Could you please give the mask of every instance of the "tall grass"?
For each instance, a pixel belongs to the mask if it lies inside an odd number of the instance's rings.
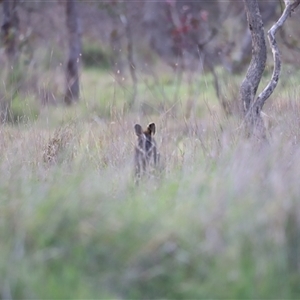
[[[196,113],[187,117],[180,110],[180,100],[175,113],[144,115],[119,109],[117,104],[110,104],[117,113],[104,117],[88,110],[82,114],[82,108],[92,97],[93,90],[87,91],[79,108],[71,108],[72,115],[63,117],[64,122],[48,124],[66,111],[61,108],[41,112],[35,123],[2,126],[0,130],[0,294],[3,299],[24,298],[124,298],[128,299],[151,298],[252,298],[300,298],[300,221],[299,198],[300,194],[299,105],[299,91],[296,90],[284,97],[279,94],[267,112],[269,120],[269,144],[257,144],[243,138],[236,119],[222,117],[214,107],[218,102],[199,104],[207,108],[201,119]],[[153,119],[157,125],[156,138],[161,158],[157,172],[146,176],[138,187],[133,184],[133,147],[135,140],[133,125],[138,121],[144,124]]]

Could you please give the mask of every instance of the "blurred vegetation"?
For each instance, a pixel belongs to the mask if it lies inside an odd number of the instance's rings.
[[[96,298],[100,299],[115,298],[137,299],[142,298],[271,298],[299,298],[299,203],[298,164],[300,160],[298,123],[299,117],[299,91],[292,78],[279,89],[266,112],[270,120],[270,145],[258,149],[240,135],[236,117],[224,117],[215,95],[210,75],[195,76],[193,86],[189,87],[189,80],[184,78],[181,85],[166,71],[159,82],[145,76],[139,87],[141,101],[152,108],[141,113],[125,109],[129,88],[126,80],[120,85],[110,74],[94,69],[84,69],[82,75],[82,98],[79,104],[68,109],[60,106],[36,106],[30,96],[21,99],[19,94],[14,98],[11,108],[19,126],[3,125],[1,130],[0,221],[0,278],[0,293],[2,298]],[[134,137],[133,126],[137,121],[145,124],[153,120],[157,125],[157,142],[162,156],[158,173],[150,175],[137,188],[132,181],[133,168],[132,161]],[[189,101],[193,101],[191,112],[187,115]]]
[[[111,69],[112,65],[112,61],[113,59],[109,49],[105,49],[100,45],[96,43],[92,42],[88,41],[90,42],[83,42],[82,51],[82,61],[85,67],[99,68],[102,69],[107,70]]]
[[[11,105],[10,112],[11,121],[15,123],[22,123],[28,121],[33,121],[37,119],[38,117],[39,111],[39,107],[37,106],[37,102],[35,98],[31,96],[20,99],[20,97],[16,96],[12,101]]]

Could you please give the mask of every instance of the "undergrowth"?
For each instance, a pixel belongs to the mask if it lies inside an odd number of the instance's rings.
[[[185,112],[185,85],[182,90],[175,109],[171,101],[173,92],[162,86],[152,86],[153,93],[143,93],[154,108],[150,113],[123,110],[122,98],[113,98],[110,80],[106,78],[107,87],[102,94],[91,89],[84,91],[81,103],[77,107],[67,108],[57,107],[43,108],[34,121],[4,125],[0,129],[0,279],[0,294],[3,299],[24,298],[96,298],[100,299],[181,298],[230,298],[249,299],[300,298],[300,251],[299,169],[300,159],[299,142],[299,90],[293,90],[292,94],[278,94],[266,111],[269,125],[269,143],[258,145],[244,138],[240,130],[240,121],[232,117],[225,118],[220,112],[217,101],[194,103],[202,113],[198,115],[193,108],[188,116]],[[134,123],[140,123],[144,126],[153,120],[157,127],[156,139],[161,158],[158,172],[145,176],[139,186],[134,186],[133,171]],[[168,94],[170,104],[160,96],[154,103],[155,89]],[[107,105],[109,113],[105,115],[97,114],[97,106],[101,112],[101,101]],[[104,100],[96,101],[99,94]],[[146,85],[140,85],[141,92]],[[90,111],[89,105],[95,105]]]

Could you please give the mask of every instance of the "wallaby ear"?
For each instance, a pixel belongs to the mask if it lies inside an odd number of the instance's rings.
[[[155,123],[150,123],[147,128],[147,130],[149,134],[153,134],[154,135],[156,131]]]
[[[134,126],[134,127],[136,135],[139,136],[143,133],[141,125],[137,124]]]

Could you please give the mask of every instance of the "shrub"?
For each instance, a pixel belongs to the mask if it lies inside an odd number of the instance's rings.
[[[94,67],[102,69],[110,69],[111,67],[111,63],[112,59],[111,55],[108,50],[102,47],[98,44],[97,43],[93,43],[83,42],[82,53],[82,61],[85,67]]]

